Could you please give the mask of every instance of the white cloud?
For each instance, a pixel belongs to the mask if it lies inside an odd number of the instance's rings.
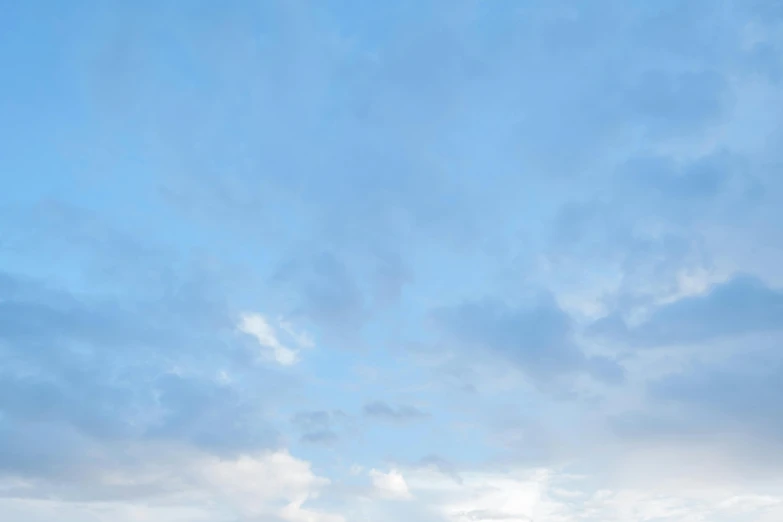
[[[144,468],[104,470],[79,485],[82,491],[90,491],[89,498],[77,492],[77,500],[68,495],[70,485],[57,485],[42,481],[16,485],[9,483],[0,489],[0,513],[4,513],[3,522],[19,522],[33,520],[47,520],[111,522],[153,522],[186,521],[222,522],[226,520],[270,520],[290,522],[345,522],[341,515],[315,509],[308,505],[330,481],[313,473],[309,462],[296,458],[285,450],[264,452],[227,459],[169,448],[154,448],[148,445],[136,457],[145,458]]]
[[[315,511],[302,507],[309,499],[316,498],[323,487],[329,484],[330,480],[314,475],[309,462],[295,458],[286,451],[276,451],[253,456],[243,456],[234,460],[210,459],[201,469],[201,476],[208,491],[212,491],[228,505],[233,506],[242,516],[263,517],[275,516],[291,522],[338,522],[344,519],[339,516]]]
[[[561,503],[549,497],[550,474],[544,470],[537,470],[509,473],[474,472],[460,473],[463,482],[458,483],[451,478],[431,470],[418,469],[414,471],[407,477],[411,490],[416,496],[432,504],[432,508],[446,520],[454,522],[475,522],[503,520],[509,522],[537,520],[562,520],[557,517],[563,514],[563,507]]]
[[[419,468],[385,474],[374,471],[371,475],[376,488],[392,489],[390,484],[405,485],[405,494],[410,498],[414,497],[422,512],[434,514],[425,520],[445,520],[451,522],[529,522],[534,521],[565,522],[625,522],[629,520],[665,520],[673,522],[734,521],[749,522],[783,520],[783,491],[778,490],[778,494],[760,494],[744,490],[743,486],[735,485],[730,489],[718,487],[687,488],[647,487],[639,489],[620,485],[612,489],[598,488],[585,477],[575,476],[544,469],[522,469],[505,472],[461,472],[462,482],[458,482],[433,470]],[[395,520],[393,512],[388,519]],[[379,520],[388,520],[382,515]]]
[[[370,469],[369,474],[374,487],[381,498],[403,500],[413,499],[404,477],[399,471],[392,469],[388,473],[384,473],[375,469]]]
[[[74,490],[67,484],[54,491],[48,483],[6,481],[0,489],[0,511],[8,522],[60,519],[65,522],[155,522],[182,521],[223,522],[237,520],[296,522],[391,522],[404,518],[421,522],[541,522],[618,522],[656,520],[675,522],[776,522],[783,519],[783,490],[778,483],[758,489],[741,485],[669,485],[663,481],[659,487],[612,483],[596,487],[589,477],[570,475],[546,469],[514,469],[504,472],[461,470],[461,482],[429,468],[378,470],[368,471],[376,495],[369,498],[316,474],[309,463],[284,450],[264,452],[227,459],[168,448],[147,449],[148,462],[143,469],[123,469],[102,473]],[[327,511],[312,504],[321,500],[330,506]],[[82,492],[89,491],[91,496],[86,500]]]
[[[238,328],[241,332],[253,336],[262,347],[268,350],[265,355],[281,365],[288,366],[298,363],[300,359],[298,350],[290,347],[282,342],[275,328],[263,315],[256,313],[243,313],[240,318]],[[278,318],[278,327],[285,333],[300,347],[307,348],[314,346],[313,340],[307,333],[298,331],[287,321]]]
[[[32,500],[13,498],[0,499],[0,510],[3,522],[49,522],[55,520],[59,522],[211,522],[215,519],[210,513],[193,506],[168,506],[137,504],[126,502],[71,502],[59,500],[39,499]]]

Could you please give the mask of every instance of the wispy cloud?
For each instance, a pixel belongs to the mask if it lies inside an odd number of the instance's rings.
[[[403,422],[430,417],[428,413],[410,405],[403,405],[395,407],[388,404],[382,401],[373,401],[364,405],[362,411],[366,417],[399,422]]]
[[[290,366],[300,362],[299,347],[310,348],[315,345],[308,334],[293,330],[293,326],[288,322],[278,319],[278,326],[296,344],[297,348],[293,348],[281,341],[278,332],[272,325],[265,316],[257,313],[246,313],[241,315],[238,328],[242,332],[255,338],[259,345],[266,350],[265,356],[270,358],[282,366]]]

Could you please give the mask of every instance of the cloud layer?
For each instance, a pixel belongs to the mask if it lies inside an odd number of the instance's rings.
[[[777,521],[783,516],[781,382],[783,327],[783,177],[783,11],[776,0],[682,2],[539,0],[521,2],[432,1],[375,3],[321,2],[142,3],[74,1],[62,6],[9,5],[0,21],[0,115],[0,511],[6,520],[280,522],[422,521]]]

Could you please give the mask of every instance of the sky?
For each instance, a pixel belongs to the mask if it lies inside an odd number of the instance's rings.
[[[336,0],[190,1],[0,0],[0,518],[6,522],[775,522],[783,519],[783,4],[777,0],[405,0],[382,2]]]

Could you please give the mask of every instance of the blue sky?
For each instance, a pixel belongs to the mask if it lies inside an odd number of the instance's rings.
[[[130,2],[0,0],[0,356],[0,512],[6,521],[373,522],[561,521],[771,522],[783,519],[783,351],[783,126],[783,9],[777,0],[611,1],[533,0]]]

